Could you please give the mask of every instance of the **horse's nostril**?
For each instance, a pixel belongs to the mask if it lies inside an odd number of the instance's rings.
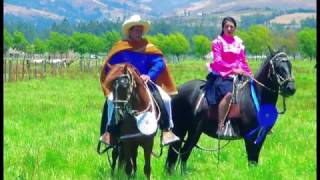
[[[294,94],[296,90],[295,88],[290,88],[291,95],[292,94]]]
[[[293,95],[295,93],[296,89],[294,87],[290,86],[287,88],[287,90],[288,94]]]

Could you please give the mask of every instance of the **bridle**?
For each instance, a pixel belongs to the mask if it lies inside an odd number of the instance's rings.
[[[266,89],[275,94],[278,94],[280,90],[280,95],[282,96],[283,100],[283,111],[279,112],[279,114],[284,114],[286,110],[285,96],[283,94],[282,90],[284,89],[283,86],[285,83],[290,82],[294,82],[294,80],[293,76],[289,77],[290,78],[285,78],[278,73],[276,71],[274,65],[274,60],[280,56],[284,56],[287,58],[280,60],[283,61],[289,61],[288,58],[287,54],[283,52],[280,52],[276,54],[269,60],[270,65],[267,78],[268,78],[271,82],[273,78],[276,78],[276,81],[279,87],[279,90],[274,90],[276,89],[271,88],[260,82],[255,78],[253,76],[248,78],[254,81],[259,85]],[[248,81],[247,82],[243,84],[241,88],[244,87],[244,86]]]
[[[132,105],[129,103],[131,99],[133,92],[133,91],[137,86],[137,85],[133,78],[133,75],[132,75],[129,70],[128,73],[123,74],[119,76],[115,79],[115,83],[113,88],[114,96],[115,98],[117,95],[117,91],[119,87],[119,85],[117,82],[122,79],[125,78],[130,82],[128,90],[126,94],[126,98],[123,100],[119,100],[117,99],[113,101],[114,106],[116,111],[119,111],[121,116],[123,117],[124,113],[125,112],[130,115],[133,116],[143,113],[147,111],[151,108],[155,108],[152,106],[152,101],[155,102],[155,105],[158,110],[159,108],[152,95],[151,95],[149,90],[147,90],[149,98],[150,99],[148,105],[144,110],[140,111],[133,109]],[[116,118],[116,121],[119,122],[119,120],[122,118]],[[160,117],[160,112],[157,118],[158,120]],[[149,88],[144,84],[147,89]]]
[[[289,61],[286,53],[282,52],[279,52],[279,53],[273,56],[269,61],[269,62],[271,66],[271,71],[269,67],[268,78],[271,79],[271,75],[276,78],[278,84],[281,89],[285,83],[286,84],[288,82],[294,82],[294,78],[292,76],[290,77],[285,78],[275,71],[274,63],[273,61],[280,56],[281,56],[281,55],[286,57],[286,58],[279,61]]]
[[[115,79],[114,87],[114,91],[115,97],[117,92],[117,91],[119,87],[119,83],[117,83],[117,82],[122,80],[123,78],[128,79],[126,80],[130,82],[129,86],[128,91],[126,94],[126,98],[123,100],[119,100],[117,99],[113,101],[115,105],[116,104],[121,103],[127,104],[129,101],[133,92],[133,90],[136,86],[135,81],[134,81],[132,76],[131,73],[128,73],[120,75]]]
[[[283,86],[284,85],[288,82],[294,82],[294,78],[292,76],[287,78],[285,78],[278,73],[276,71],[274,65],[274,60],[280,56],[284,56],[287,58],[280,60],[283,61],[289,61],[288,58],[287,54],[283,52],[280,52],[276,54],[269,60],[270,65],[267,78],[272,81],[272,78],[276,78],[277,83],[279,87],[279,90],[277,91],[269,87],[268,87],[257,80],[253,77],[251,78],[258,84],[270,91],[274,93],[278,94],[280,90],[280,95],[282,96],[283,100],[283,110],[278,114],[283,114],[286,112],[286,108],[285,97],[282,91],[284,89]]]

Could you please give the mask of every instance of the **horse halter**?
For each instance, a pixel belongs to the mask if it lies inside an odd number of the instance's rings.
[[[276,78],[277,82],[280,87],[283,87],[284,84],[288,82],[293,82],[294,80],[294,78],[292,77],[285,78],[278,73],[276,71],[274,66],[274,62],[273,61],[280,56],[281,56],[281,55],[286,57],[286,59],[282,59],[281,61],[289,61],[286,53],[282,52],[279,52],[270,59],[269,62],[271,66],[271,70],[269,67],[268,77],[269,79],[272,78],[271,75]]]
[[[122,83],[126,83],[123,81],[128,81],[129,83],[129,87],[126,94],[126,98],[123,100],[119,100],[117,99],[113,101],[115,105],[116,104],[121,103],[126,104],[128,103],[131,97],[133,90],[134,87],[136,86],[132,76],[131,73],[125,73],[127,74],[123,74],[117,77],[115,80],[116,84],[115,82],[114,88],[115,96],[117,93],[117,91],[120,85],[116,82],[120,81]]]

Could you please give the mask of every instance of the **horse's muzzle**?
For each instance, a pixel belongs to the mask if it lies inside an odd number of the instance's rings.
[[[285,86],[281,91],[281,95],[285,96],[286,97],[294,95],[296,90],[295,86],[295,82],[292,80],[293,81],[288,81]]]

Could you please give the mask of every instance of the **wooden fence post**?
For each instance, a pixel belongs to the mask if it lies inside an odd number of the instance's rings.
[[[19,60],[16,61],[16,67],[15,65],[16,69],[16,71],[15,74],[16,72],[15,76],[15,80],[18,81],[18,68]]]
[[[28,75],[29,81],[31,78],[31,74],[30,70],[31,72],[30,68],[31,64],[30,60],[27,60],[27,67],[28,71],[27,69],[28,73]]]
[[[47,62],[46,64],[46,59],[44,59],[44,77],[46,77],[46,66]]]
[[[22,80],[24,80],[24,70],[25,58],[22,63]]]
[[[98,65],[98,60],[100,59],[96,59],[95,72],[96,72],[98,68],[97,69]]]
[[[3,67],[4,71],[4,82],[6,82],[6,76],[7,78],[6,73],[7,73],[6,70],[6,64],[7,58],[4,58],[4,63],[3,61],[4,65],[4,69]]]
[[[12,71],[12,63],[13,59],[12,58],[9,62],[9,66],[8,79],[10,82],[12,79],[12,73],[11,75]]]
[[[34,62],[34,78],[37,79],[37,73],[36,62]]]

